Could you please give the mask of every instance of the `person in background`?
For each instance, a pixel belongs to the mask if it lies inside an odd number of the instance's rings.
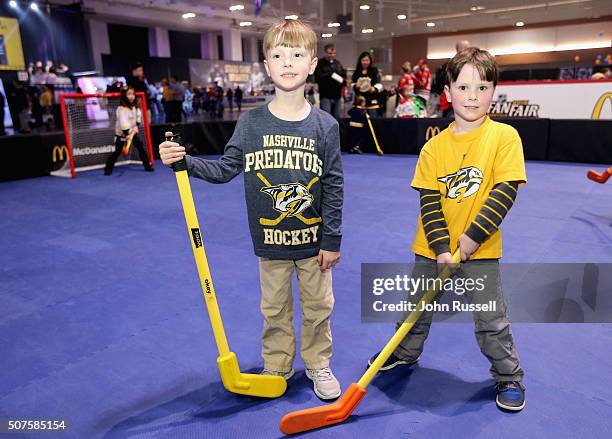
[[[209,86],[207,92],[208,97],[209,101],[209,104],[208,111],[211,118],[215,118],[217,103],[216,90],[213,86]]]
[[[215,82],[215,87],[214,87],[216,98],[216,115],[218,118],[222,118],[223,116],[224,107],[223,103],[224,97],[224,91],[222,87],[220,86],[218,82]]]
[[[407,61],[402,64],[401,68],[403,73],[401,78],[399,79],[397,89],[398,94],[401,94],[401,90],[406,86],[411,86],[414,90],[414,77],[412,71],[412,67],[411,62]],[[399,99],[398,102],[399,104]]]
[[[188,81],[181,81],[181,85],[184,91],[183,94],[182,110],[182,114],[187,118],[192,114],[193,110],[193,94],[189,87]]]
[[[170,84],[168,78],[162,78],[161,82],[162,86],[162,105],[164,110],[165,116],[165,123],[173,123],[172,103],[173,99],[172,98],[172,93],[170,89]]]
[[[349,125],[350,129],[350,148],[349,152],[355,154],[362,154],[361,146],[362,146],[367,122],[366,109],[365,110],[366,101],[365,97],[361,95],[356,95],[353,107],[348,112],[350,119]]]
[[[233,106],[234,102],[233,101],[234,97],[234,93],[230,87],[227,91],[226,94],[228,104],[230,112],[233,112]]]
[[[136,148],[146,171],[151,173],[153,169],[149,162],[148,156],[142,145],[139,135],[139,125],[142,124],[142,115],[141,110],[136,104],[136,97],[134,88],[128,87],[121,90],[120,104],[116,111],[115,142],[115,150],[109,157],[105,166],[104,175],[111,175],[116,161],[121,153],[130,136],[132,136],[131,145]]]
[[[179,84],[175,75],[170,75],[169,88],[171,96],[170,104],[171,112],[171,122],[176,123],[181,122],[182,104],[184,96],[184,92],[183,87]]]
[[[14,81],[13,86],[14,84],[13,90],[11,93],[11,98],[9,101],[9,105],[13,107],[19,123],[18,131],[21,133],[30,133],[31,131],[29,124],[30,101],[29,101],[26,89],[21,81]]]
[[[45,72],[49,74],[56,74],[56,69],[52,60],[47,60],[45,67]]]
[[[243,97],[243,92],[239,85],[237,86],[234,92],[234,98],[239,112],[241,112],[242,101]]]
[[[383,88],[379,71],[373,64],[372,58],[369,52],[364,52],[360,54],[352,79],[353,87],[355,94],[363,96],[366,100],[366,107],[376,106],[380,104],[379,99],[379,95]],[[380,111],[371,111],[371,114],[380,114]]]
[[[402,118],[416,118],[423,117],[424,108],[418,99],[414,95],[414,85],[404,85],[400,91],[399,96],[399,103],[396,108],[395,117]]]
[[[150,109],[152,104],[152,97],[150,92],[149,85],[144,73],[144,69],[142,63],[136,61],[131,67],[131,76],[127,80],[127,85],[133,88],[135,92],[143,92],[146,99],[147,108]]]
[[[341,89],[346,83],[346,71],[340,62],[336,58],[336,49],[334,44],[328,44],[324,47],[325,53],[325,57],[319,59],[314,75],[318,87],[320,102],[320,108],[333,116],[336,120],[340,120]]]
[[[53,106],[54,96],[50,85],[43,85],[41,94],[39,98],[39,102],[42,110],[42,121],[43,125],[46,125],[48,129],[52,128],[54,125],[53,110]]]
[[[427,61],[424,59],[420,59],[414,71],[415,85],[415,94],[417,98],[421,100],[426,109],[430,97],[431,89],[431,73],[427,65]],[[426,113],[423,117],[427,117]]]
[[[194,87],[193,90],[193,98],[192,105],[193,113],[197,115],[202,104],[202,96],[201,89],[198,87]]]
[[[106,88],[106,93],[120,93],[123,85],[118,79],[119,78],[112,78],[112,80],[111,84],[108,84]]]
[[[444,88],[446,80],[446,68],[448,64],[448,60],[436,70],[434,78],[432,82],[432,94],[439,96],[439,111],[441,112],[441,116],[446,118],[454,116],[451,103],[447,99],[446,95],[444,92]],[[471,43],[467,40],[461,40],[456,42],[456,53],[471,47]]]

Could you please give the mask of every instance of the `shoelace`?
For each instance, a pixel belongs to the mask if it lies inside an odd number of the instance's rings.
[[[498,389],[501,391],[517,390],[521,387],[515,382],[504,382],[498,384]]]
[[[315,371],[317,380],[324,381],[332,380],[332,374],[330,369],[328,368],[322,368],[324,369],[319,369]]]

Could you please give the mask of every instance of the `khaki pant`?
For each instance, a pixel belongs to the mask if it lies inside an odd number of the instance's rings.
[[[276,260],[263,258],[259,258],[260,280],[262,293],[261,310],[264,320],[262,339],[262,354],[265,369],[283,372],[291,371],[296,352],[296,344],[293,321],[293,302],[292,277],[294,270],[297,272],[299,295],[302,308],[301,356],[307,368],[312,369],[328,367],[332,352],[332,339],[330,327],[330,317],[334,303],[331,269],[321,273],[316,257],[299,260]]]

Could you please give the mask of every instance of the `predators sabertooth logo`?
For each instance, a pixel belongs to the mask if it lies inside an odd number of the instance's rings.
[[[313,178],[306,187],[300,183],[289,183],[272,186],[262,174],[256,174],[265,185],[260,191],[269,195],[273,200],[273,209],[280,212],[280,216],[275,219],[260,218],[259,223],[266,226],[273,226],[277,225],[287,217],[295,217],[305,224],[310,225],[320,222],[321,218],[317,217],[313,218],[304,218],[301,213],[313,204],[314,198],[309,191],[313,184],[318,181],[318,177]]]
[[[455,199],[459,197],[466,198],[476,193],[481,185],[483,178],[483,174],[481,170],[474,166],[462,168],[456,172],[443,177],[438,178],[438,181],[445,183],[447,191],[446,194],[446,198]]]
[[[273,208],[282,213],[287,212],[287,216],[291,217],[301,213],[308,207],[310,207],[314,198],[309,192],[306,187],[299,183],[292,183],[288,184],[283,184],[262,188],[261,191],[271,196],[274,201]]]

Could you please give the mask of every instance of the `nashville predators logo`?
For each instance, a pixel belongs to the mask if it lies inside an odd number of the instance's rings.
[[[294,217],[308,225],[314,224],[320,222],[321,218],[317,217],[313,218],[305,218],[301,215],[308,207],[312,206],[314,198],[310,192],[312,185],[318,181],[318,177],[313,178],[309,184],[305,186],[300,183],[289,183],[272,186],[260,172],[257,175],[265,185],[260,191],[269,195],[273,201],[273,208],[280,213],[279,217],[272,219],[260,218],[260,224],[268,226],[274,226],[278,224],[287,217]]]
[[[481,185],[483,178],[483,174],[481,170],[474,166],[462,168],[456,172],[443,177],[438,178],[437,180],[446,184],[446,198],[456,199],[460,197],[466,198],[476,193]]]

